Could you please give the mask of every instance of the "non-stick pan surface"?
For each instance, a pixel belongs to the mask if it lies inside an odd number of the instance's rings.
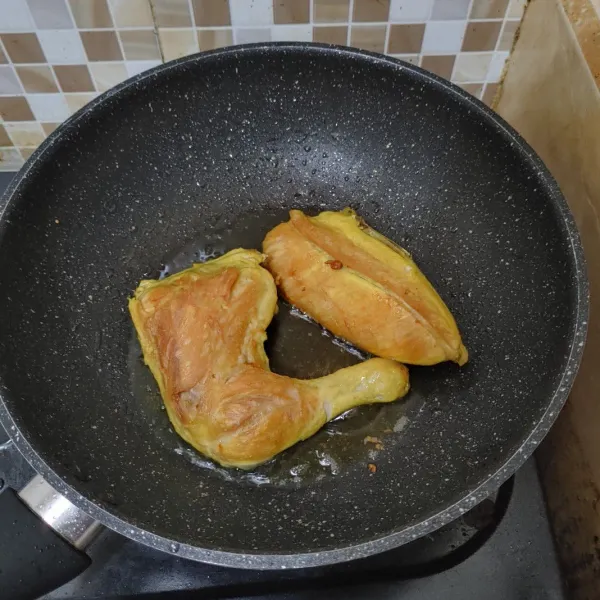
[[[89,105],[57,131],[30,160],[10,188],[8,205],[0,223],[0,380],[3,403],[0,418],[23,453],[44,476],[77,505],[132,538],[190,558],[241,567],[297,567],[347,560],[399,545],[454,519],[506,479],[530,454],[551,425],[570,388],[583,347],[587,314],[587,288],[581,249],[573,220],[551,176],[525,143],[493,113],[459,89],[412,66],[363,52],[319,46],[286,44],[236,48],[190,57],[138,76]],[[363,408],[250,474],[217,469],[185,445],[172,431],[150,373],[143,367],[125,303],[141,277],[153,277],[239,245],[259,248],[263,235],[293,207],[313,211],[353,206],[374,227],[408,249],[454,312],[472,359],[463,369],[450,364],[411,369],[412,391],[406,400],[389,406]],[[270,334],[269,350],[275,371],[305,377],[323,374],[360,359],[284,307]],[[363,440],[367,435],[379,437],[383,449]]]

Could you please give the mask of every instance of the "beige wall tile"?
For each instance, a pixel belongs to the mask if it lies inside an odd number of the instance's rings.
[[[151,0],[153,9],[154,18],[158,27],[192,27],[192,21],[188,0]]]
[[[123,57],[115,31],[81,31],[80,35],[87,57],[89,61],[122,61]]]
[[[518,19],[522,18],[524,11],[525,6],[528,0],[511,0],[507,12],[507,18],[511,18]]]
[[[353,25],[351,29],[351,46],[356,47],[375,52],[384,52],[386,31],[386,25],[365,26],[359,25]]]
[[[0,65],[2,64],[6,64],[8,63],[8,59],[5,54],[1,46],[0,49]]]
[[[420,53],[424,36],[425,24],[411,24],[391,25],[390,28],[389,42],[387,52],[394,54],[405,54]]]
[[[7,53],[13,63],[44,63],[46,59],[36,34],[34,33],[17,33],[15,34],[2,34],[0,37]]]
[[[87,65],[55,65],[53,68],[60,87],[62,91],[67,93],[82,92],[88,92],[95,91],[95,87],[90,75]]]
[[[31,147],[27,148],[18,148],[18,150],[21,156],[24,161],[28,159],[35,151],[38,147]]]
[[[120,38],[126,60],[153,60],[161,58],[157,37],[153,30],[119,30],[118,34]]]
[[[469,22],[466,29],[462,47],[463,52],[470,52],[493,51],[498,40],[502,23],[495,21],[484,21],[480,22]]]
[[[222,47],[233,45],[232,29],[206,30],[199,30],[197,33],[199,50],[204,51]]]
[[[470,19],[493,19],[504,18],[509,4],[509,0],[473,0],[473,3],[470,15]]]
[[[0,124],[0,147],[4,147],[11,146],[13,145],[12,141],[8,135],[4,126],[4,125]]]
[[[479,83],[459,83],[458,85],[463,89],[472,95],[479,99],[481,98],[482,88],[483,90],[483,84]]]
[[[285,24],[308,23],[310,22],[310,0],[273,0],[273,4],[274,24]]]
[[[228,0],[192,0],[193,14],[196,26],[201,27],[206,27],[231,26],[231,18],[229,4]]]
[[[38,147],[28,147],[24,148],[19,148],[20,153],[24,160],[26,160],[34,153],[37,148]]]
[[[79,94],[70,94],[65,96],[66,102],[69,109],[72,114],[76,112],[95,98],[98,94],[90,93],[83,93]]]
[[[450,79],[451,78],[454,65],[456,59],[456,55],[432,55],[428,56],[423,56],[421,64],[422,67],[446,79]]]
[[[348,22],[349,18],[349,0],[313,0],[313,20],[316,22],[325,22],[329,23],[336,22]]]
[[[17,73],[23,87],[27,93],[56,93],[58,90],[51,68],[46,65],[34,65],[30,66],[22,66],[16,68]]]
[[[498,45],[498,51],[511,51],[515,36],[520,24],[520,21],[508,21],[508,20],[504,22],[502,31],[500,35],[500,39]]]
[[[154,25],[150,4],[150,0],[108,0],[116,28],[139,27],[153,27]]]
[[[113,24],[106,0],[69,0],[71,8],[76,24],[80,28],[89,29],[112,28]]]
[[[6,123],[5,126],[6,131],[12,141],[14,146],[37,146],[45,139],[45,135],[40,124],[35,122],[31,122],[29,123]]]
[[[161,28],[159,31],[159,39],[163,56],[165,61],[173,60],[184,56],[198,52],[199,49],[196,31],[192,29],[177,29]]]
[[[49,135],[61,124],[59,123],[41,123],[42,128],[47,137]]]
[[[101,92],[105,91],[117,85],[129,77],[124,64],[119,62],[115,62],[113,63],[90,63],[89,68],[97,90]]]
[[[19,96],[6,96],[4,97],[0,97],[0,116],[5,121],[31,121],[35,119],[26,98]]]
[[[485,81],[486,79],[493,55],[490,53],[460,53],[457,58],[453,80],[457,82],[478,82]]]
[[[354,0],[353,13],[352,17],[353,21],[366,22],[388,22],[390,4],[389,0]]]
[[[315,26],[313,29],[313,41],[322,43],[326,43],[340,45],[347,45],[348,26]]]
[[[410,64],[417,65],[418,67],[420,60],[420,55],[416,54],[397,54],[393,55],[390,55],[397,59],[401,60]]]

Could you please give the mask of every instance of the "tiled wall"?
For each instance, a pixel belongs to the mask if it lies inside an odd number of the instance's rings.
[[[527,0],[0,0],[0,170],[16,170],[49,133],[62,121],[97,95],[127,78],[153,66],[184,55],[227,45],[263,41],[316,41],[355,46],[392,55],[422,66],[461,85],[468,91],[488,102],[493,96]]]

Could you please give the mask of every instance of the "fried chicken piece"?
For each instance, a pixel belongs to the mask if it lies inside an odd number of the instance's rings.
[[[394,401],[408,392],[408,370],[397,362],[381,359],[372,359],[314,380],[297,380],[270,372],[264,346],[267,328],[277,308],[276,288],[271,274],[260,266],[264,257],[257,251],[239,249],[203,264],[195,264],[190,268],[160,281],[142,281],[129,303],[129,308],[142,348],[145,361],[156,379],[171,422],[179,435],[203,454],[228,467],[250,468],[268,460],[283,450],[312,435],[329,420],[353,407],[369,403]]]
[[[291,210],[289,221],[281,224],[269,232],[263,241],[263,251],[267,256],[266,266],[271,272],[283,296],[334,334],[375,355],[411,364],[430,365],[449,360],[463,365],[469,357],[454,319],[445,304],[406,251],[366,225],[352,209],[346,209],[340,212],[324,212],[310,218],[298,210]]]

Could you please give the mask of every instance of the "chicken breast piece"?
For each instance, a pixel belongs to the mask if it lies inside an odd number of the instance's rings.
[[[265,257],[256,251],[239,249],[159,281],[142,281],[129,303],[129,308],[142,348],[145,361],[157,381],[169,417],[177,433],[200,452],[227,467],[249,468],[266,461],[285,449],[315,433],[329,420],[351,408],[362,404],[392,401],[408,393],[408,369],[392,360],[372,359],[315,380],[298,380],[270,373],[264,347],[267,328],[277,308],[276,288],[271,274],[259,265]]]
[[[289,221],[276,227],[268,233],[263,242],[263,250],[267,257],[265,265],[272,273],[281,292],[286,299],[336,335],[375,355],[410,364],[430,365],[449,360],[462,365],[467,361],[468,355],[453,317],[440,297],[406,251],[369,227],[350,208],[339,212],[323,212],[315,217],[309,217],[297,209],[291,211]]]

